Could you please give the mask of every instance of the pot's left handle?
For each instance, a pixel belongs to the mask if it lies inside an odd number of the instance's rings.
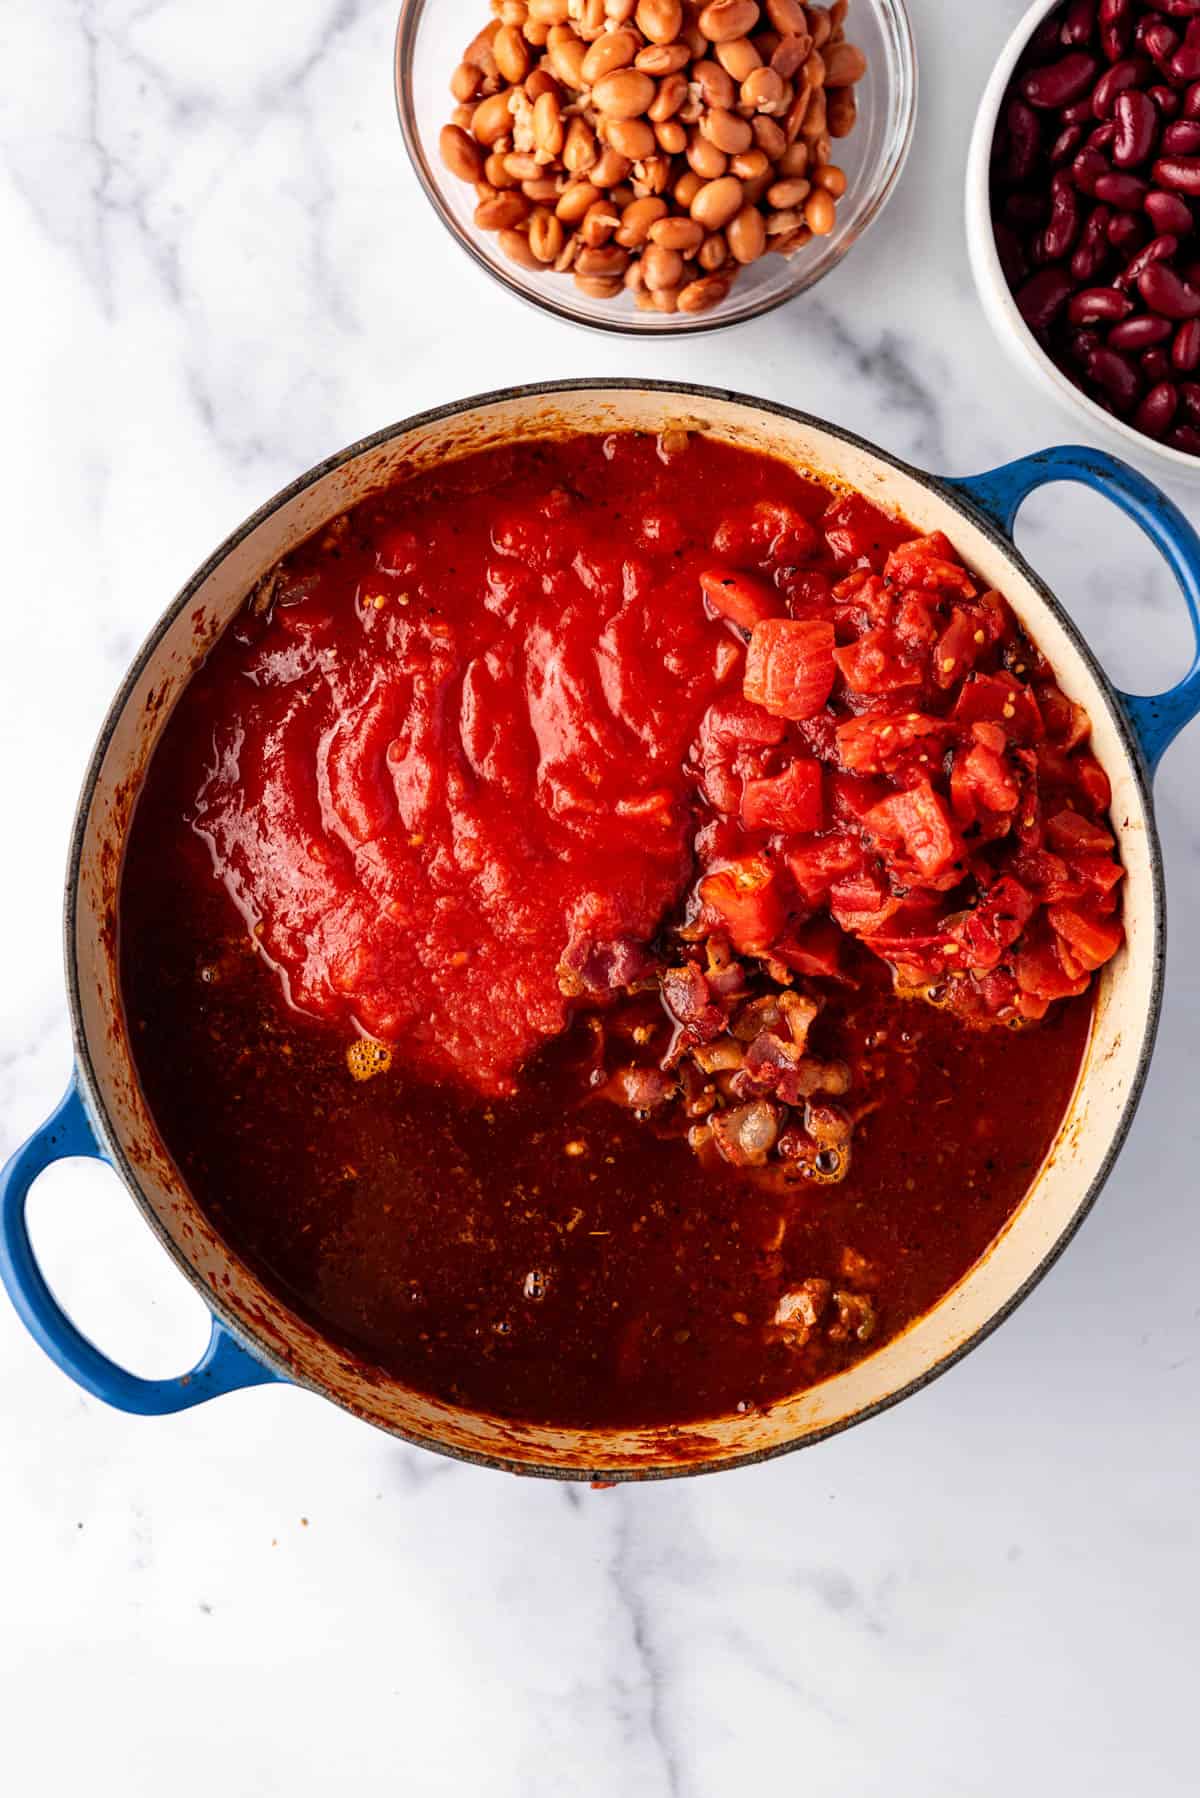
[[[1038,453],[974,477],[944,483],[963,494],[1009,537],[1022,503],[1037,488],[1060,480],[1085,485],[1101,493],[1136,523],[1167,561],[1179,584],[1191,618],[1196,646],[1189,672],[1173,687],[1157,695],[1120,694],[1151,773],[1177,734],[1200,713],[1200,537],[1180,509],[1156,485],[1120,459],[1100,450],[1081,446],[1063,446]]]
[[[35,1259],[25,1216],[29,1193],[38,1175],[54,1161],[70,1157],[104,1158],[74,1081],[56,1111],[12,1156],[0,1174],[0,1276],[19,1316],[41,1347],[68,1376],[94,1396],[125,1412],[156,1417],[183,1410],[225,1393],[276,1381],[281,1377],[250,1354],[214,1316],[209,1344],[197,1365],[180,1377],[153,1380],[137,1376],[115,1364],[79,1331],[58,1304]]]

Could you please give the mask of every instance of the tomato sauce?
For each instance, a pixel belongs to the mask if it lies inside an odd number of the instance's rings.
[[[1115,934],[1101,789],[1086,765],[1085,733],[1037,657],[1038,733],[1006,734],[1004,664],[1037,653],[1009,622],[939,688],[928,649],[989,601],[941,544],[913,552],[911,528],[769,459],[698,438],[670,455],[652,438],[624,433],[490,451],[393,487],[324,530],[263,581],[182,694],[152,760],[130,833],[120,906],[122,981],[136,1065],[151,1109],[184,1178],[231,1248],[329,1338],[424,1392],[501,1415],[583,1426],[683,1422],[760,1406],[832,1374],[895,1335],[960,1280],[1013,1213],[1053,1140],[1074,1086],[1091,1022],[1090,972]],[[972,674],[999,682],[944,730],[938,767],[872,761],[886,717],[949,718]],[[924,673],[896,685],[886,666],[920,659],[902,635],[858,647],[896,584],[884,571],[898,554],[927,607]],[[803,993],[804,1031],[789,1040],[774,996]],[[1042,832],[1037,845],[1005,821],[1010,791]],[[837,731],[864,722],[872,743],[840,752]],[[947,942],[963,957],[959,989],[947,973]]]

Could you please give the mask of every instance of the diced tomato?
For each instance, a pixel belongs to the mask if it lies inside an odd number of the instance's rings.
[[[1094,755],[1086,751],[1077,754],[1071,758],[1071,767],[1077,787],[1094,813],[1100,814],[1108,811],[1112,802],[1111,784],[1104,770]]]
[[[1079,881],[1099,895],[1110,894],[1125,877],[1125,869],[1108,854],[1083,854],[1068,856],[1068,865],[1071,872]]]
[[[1085,975],[1073,978],[1066,973],[1053,942],[1048,940],[1023,943],[1016,959],[1016,978],[1022,994],[1042,1003],[1041,1011],[1022,1009],[1026,1016],[1043,1016],[1049,1002],[1079,994],[1086,989],[1089,977]]]
[[[791,719],[807,719],[821,711],[829,698],[835,679],[833,624],[818,620],[768,620],[755,625],[749,644],[743,690],[747,701],[758,704],[774,716]]]
[[[786,724],[744,699],[738,698],[718,701],[711,705],[702,720],[693,754],[700,770],[703,789],[710,803],[718,812],[733,813],[739,809],[744,775],[757,773],[755,750],[762,752],[779,744],[786,735]]]
[[[868,810],[888,796],[888,790],[882,782],[839,772],[832,776],[830,784],[835,815],[855,823],[859,823]]]
[[[808,904],[816,904],[825,898],[834,882],[861,868],[864,861],[863,851],[854,839],[843,833],[836,833],[790,847],[786,852],[785,861],[799,891]]]
[[[951,802],[956,817],[964,826],[976,822],[982,812],[1010,813],[1018,806],[1020,795],[1019,786],[1012,770],[996,750],[976,741],[967,749],[955,755],[951,778]]]
[[[784,609],[782,599],[775,589],[759,577],[732,569],[718,568],[701,573],[700,582],[707,604],[712,611],[749,632],[761,620],[780,616]]]
[[[1074,876],[1064,859],[1038,847],[1024,847],[1012,863],[1013,872],[1022,882],[1036,892],[1041,903],[1050,904],[1084,897],[1086,890],[1085,883]]]
[[[1047,914],[1050,923],[1060,940],[1060,956],[1068,973],[1096,971],[1116,954],[1124,939],[1124,931],[1120,923],[1099,915],[1085,904],[1073,905],[1050,905]]]
[[[735,949],[744,954],[756,954],[768,948],[784,923],[785,911],[776,874],[770,864],[760,857],[747,856],[702,877],[698,888],[700,899],[718,927],[726,930]]]
[[[864,865],[859,871],[836,881],[830,889],[829,902],[832,915],[844,931],[864,936],[882,927],[898,908],[900,902],[893,896],[878,869]]]
[[[946,720],[911,711],[890,715],[871,713],[848,720],[837,727],[838,749],[844,765],[850,772],[871,774],[884,772],[893,765],[898,757],[920,743],[933,753],[937,739],[952,734],[952,727]]]
[[[944,533],[937,531],[926,537],[908,540],[892,552],[884,569],[885,577],[901,588],[920,588],[930,592],[957,593],[968,599],[973,599],[978,591],[976,584],[959,559],[956,551]]]
[[[795,757],[786,769],[776,776],[746,780],[741,799],[741,821],[747,830],[806,834],[820,830],[824,822],[821,764],[817,760],[805,757]]]
[[[968,674],[973,667],[983,643],[976,641],[976,636],[983,633],[974,618],[959,607],[954,607],[950,623],[937,642],[932,657],[932,671],[935,682],[944,689],[954,686]]]
[[[858,494],[850,494],[836,502],[824,513],[823,524],[826,543],[832,555],[846,567],[864,565],[877,574],[881,573],[889,554],[911,536],[911,527],[891,517]]]
[[[994,675],[972,675],[965,682],[953,709],[953,718],[962,723],[984,720],[998,723],[1013,741],[1030,742],[1044,736],[1044,727],[1031,691],[1005,671]]]
[[[896,610],[895,627],[897,636],[908,645],[927,649],[936,639],[938,632],[938,624],[933,603],[927,596],[917,591],[905,593]]]
[[[963,957],[953,965],[969,967],[972,971],[987,972],[997,966],[1006,951],[1019,937],[1037,908],[1038,900],[1016,880],[1006,876],[995,883],[973,910],[967,913],[954,930],[953,935],[962,946]]]
[[[1017,629],[1014,615],[1003,595],[991,588],[979,597],[978,604],[980,627],[984,629],[989,646],[994,646],[1015,633]]]
[[[772,953],[788,967],[809,977],[842,978],[841,957],[844,934],[830,918],[820,917],[792,930],[773,945]]]
[[[1114,837],[1105,827],[1070,809],[1062,809],[1047,819],[1045,827],[1045,838],[1050,847],[1065,854],[1101,855],[1115,847]]]
[[[1036,689],[1036,698],[1049,737],[1065,752],[1069,752],[1087,740],[1090,735],[1090,721],[1085,710],[1069,699],[1054,682],[1041,682]]]
[[[908,862],[923,879],[932,879],[942,875],[961,861],[964,851],[962,840],[947,812],[944,802],[927,779],[907,790],[897,793],[872,809],[863,820],[865,827],[884,842],[901,846]]]
[[[824,572],[786,569],[780,572],[780,587],[786,599],[789,612],[796,618],[831,615],[834,608],[833,592],[829,578]]]
[[[761,563],[769,561],[795,565],[807,560],[819,544],[818,528],[799,510],[785,502],[759,501],[726,516],[714,533],[713,546],[718,554],[738,560],[748,557]]]
[[[863,694],[874,695],[921,685],[923,672],[921,662],[896,636],[890,628],[883,626],[869,631],[852,643],[834,651],[834,659],[852,690]]]

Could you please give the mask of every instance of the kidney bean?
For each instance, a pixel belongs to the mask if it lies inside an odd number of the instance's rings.
[[[1170,321],[1153,314],[1141,314],[1135,317],[1128,317],[1116,324],[1108,334],[1107,340],[1111,347],[1128,352],[1139,352],[1160,345],[1172,335],[1173,328]],[[1131,299],[1129,305],[1131,311],[1134,303]]]
[[[1142,380],[1133,363],[1120,352],[1104,346],[1096,349],[1089,364],[1089,373],[1102,386],[1118,411],[1129,412],[1137,404],[1142,392]]]
[[[1073,159],[1083,145],[1086,135],[1086,127],[1083,123],[1067,124],[1054,141],[1049,154],[1049,159],[1052,166],[1056,168]]]
[[[1178,91],[1168,86],[1159,84],[1149,87],[1146,91],[1161,115],[1169,120],[1175,118],[1181,109],[1182,101]]]
[[[1008,140],[1007,175],[1011,182],[1018,185],[1027,180],[1036,167],[1041,145],[1041,124],[1034,110],[1018,97],[1013,97],[1006,110],[1005,118]]]
[[[1082,327],[1068,333],[1064,346],[1065,357],[1078,368],[1086,373],[1090,366],[1091,359],[1097,344],[1095,332]]]
[[[1200,120],[1179,120],[1171,123],[1162,132],[1160,142],[1160,155],[1191,157],[1200,151]]]
[[[1153,71],[1148,61],[1143,58],[1124,58],[1105,71],[1096,84],[1088,104],[1093,115],[1098,119],[1108,119],[1112,114],[1114,103],[1120,93],[1129,89],[1142,86],[1148,81]]]
[[[1130,254],[1147,240],[1147,226],[1144,219],[1130,213],[1115,213],[1109,221],[1106,234],[1110,243],[1115,250]]]
[[[1158,262],[1168,260],[1178,253],[1179,241],[1175,236],[1168,234],[1154,238],[1141,249],[1116,278],[1114,285],[1125,291],[1136,285],[1145,269]]]
[[[1169,70],[1170,78],[1178,83],[1187,83],[1200,78],[1200,21],[1193,20],[1186,28],[1183,40],[1170,60]]]
[[[1059,21],[1052,15],[1041,22],[1031,37],[1022,59],[1022,66],[1027,63],[1045,62],[1056,57],[1061,47],[1061,41]]]
[[[1170,77],[1170,63],[1180,42],[1179,34],[1161,18],[1145,17],[1139,21],[1135,31],[1135,43],[1148,54],[1166,76]]]
[[[1088,139],[1088,145],[1106,156],[1109,153],[1116,137],[1117,129],[1115,121],[1109,120],[1094,128]]]
[[[1036,332],[1046,331],[1069,301],[1074,286],[1068,274],[1060,268],[1050,267],[1035,273],[1015,294],[1016,304],[1027,324]]]
[[[1112,287],[1091,287],[1074,294],[1069,303],[1068,314],[1072,323],[1081,326],[1097,323],[1120,322],[1128,319],[1133,310],[1134,303],[1128,296]]]
[[[1188,421],[1193,424],[1200,423],[1200,384],[1190,381],[1179,382],[1178,391]]]
[[[1200,364],[1200,318],[1182,323],[1176,332],[1172,346],[1171,355],[1172,366],[1179,373],[1192,373]]]
[[[1194,226],[1194,217],[1188,204],[1176,194],[1155,190],[1148,194],[1143,206],[1157,233],[1170,233],[1181,237],[1191,232]]]
[[[1004,205],[1004,219],[1016,229],[1038,229],[1046,222],[1049,203],[1047,195],[1040,193],[1015,192],[1009,195]]]
[[[1145,161],[1154,149],[1159,125],[1159,116],[1153,103],[1146,94],[1135,90],[1119,93],[1114,104],[1114,118],[1116,126],[1112,148],[1112,159],[1118,169],[1131,169]]]
[[[1157,186],[1191,196],[1200,196],[1200,159],[1176,156],[1158,159],[1153,166],[1153,178]]]
[[[1111,172],[1109,165],[1099,150],[1089,146],[1082,150],[1076,157],[1072,165],[1072,171],[1076,185],[1082,192],[1090,197],[1095,197],[1097,181]]]
[[[1072,257],[1070,266],[1073,277],[1082,284],[1091,283],[1107,261],[1111,252],[1107,236],[1107,226],[1112,217],[1111,209],[1101,204],[1096,206],[1085,223],[1080,241]]]
[[[1079,235],[1082,222],[1079,197],[1068,172],[1060,170],[1051,183],[1051,215],[1040,240],[1041,260],[1052,261],[1062,260],[1070,253]]]
[[[1039,109],[1058,109],[1071,104],[1090,91],[1099,72],[1099,65],[1092,55],[1084,51],[1071,51],[1056,62],[1030,70],[1023,78],[1020,85],[1022,95],[1029,104]]]
[[[1088,45],[1096,26],[1097,0],[1070,0],[1062,21],[1060,40],[1065,47]]]
[[[1140,355],[1139,364],[1144,380],[1151,386],[1170,381],[1171,369],[1168,354],[1161,347],[1153,347]]]
[[[1125,55],[1132,41],[1134,24],[1132,0],[1099,0],[1099,33],[1102,50],[1107,60],[1113,64]]]
[[[1200,80],[1189,86],[1183,97],[1182,111],[1185,118],[1193,119],[1200,118]]]
[[[1152,438],[1161,439],[1173,423],[1179,403],[1177,391],[1169,381],[1160,381],[1150,389],[1138,407],[1132,422],[1136,428]]]
[[[995,220],[993,228],[997,252],[1006,281],[1010,289],[1017,287],[1028,277],[1030,271],[1029,262],[1021,241],[1016,232],[1001,220]]]
[[[1143,270],[1138,279],[1138,289],[1146,304],[1164,317],[1180,321],[1200,315],[1200,292],[1189,285],[1164,262],[1155,262]]]
[[[1200,454],[1200,430],[1192,426],[1177,426],[1168,434],[1167,441],[1171,446],[1185,451],[1191,454]]]
[[[1095,197],[1124,211],[1135,212],[1142,210],[1149,187],[1148,183],[1139,177],[1126,173],[1110,172],[1101,176],[1095,181],[1093,190]]]

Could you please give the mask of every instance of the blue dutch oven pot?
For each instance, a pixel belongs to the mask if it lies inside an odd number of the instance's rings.
[[[232,1391],[282,1380],[307,1386],[394,1434],[453,1455],[517,1471],[567,1478],[651,1478],[731,1467],[810,1444],[899,1400],[954,1363],[1011,1312],[1056,1259],[1094,1201],[1128,1132],[1148,1067],[1161,1005],[1165,920],[1162,872],[1150,792],[1154,770],[1171,741],[1200,710],[1200,539],[1178,508],[1147,479],[1107,453],[1080,447],[1055,448],[969,479],[938,479],[906,466],[850,434],[782,407],[707,388],[663,383],[579,381],[506,390],[428,412],[355,444],[297,481],[246,522],[193,577],[144,645],[110,711],[85,780],[71,854],[66,905],[66,970],[77,1061],[71,1084],[56,1111],[12,1156],[0,1177],[0,1275],[19,1316],[56,1365],[87,1392],[124,1411],[157,1417]],[[1127,947],[1102,977],[1091,1049],[1073,1105],[1051,1156],[1013,1222],[964,1281],[921,1321],[856,1368],[763,1413],[672,1429],[609,1431],[552,1429],[477,1415],[429,1400],[349,1355],[297,1317],[225,1248],[182,1184],[141,1097],[128,1052],[116,970],[114,907],[125,828],[163,717],[199,659],[258,579],[282,554],[396,474],[507,438],[623,428],[661,430],[667,420],[784,456],[900,509],[922,530],[944,528],[976,571],[1006,594],[1070,693],[1092,716],[1095,747],[1114,785],[1113,819],[1126,868]],[[199,1364],[177,1379],[143,1379],[120,1368],[70,1322],[37,1266],[26,1224],[27,1197],[39,1173],[55,1160],[94,1157],[111,1163],[157,1234],[213,1311],[212,1335]],[[1043,485],[1066,481],[1094,488],[1134,521],[1171,566],[1188,609],[1198,644],[1191,668],[1176,687],[1145,698],[1115,691],[1063,610],[1014,548],[1011,532],[1022,501]]]

